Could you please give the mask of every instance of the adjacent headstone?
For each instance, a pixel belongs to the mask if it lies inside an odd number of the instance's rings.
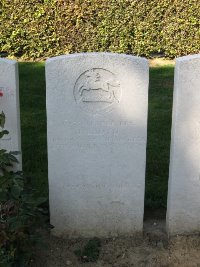
[[[148,94],[148,81],[149,69],[147,60],[142,58],[124,55],[105,53],[87,53],[71,55],[59,56],[46,61],[47,111],[48,147],[48,163],[51,224],[55,226],[54,235],[73,237],[89,237],[93,236],[104,237],[139,233],[143,230],[143,223],[145,174]]]
[[[194,55],[179,58],[176,60],[175,73],[174,98],[173,111],[173,115],[171,140],[171,146],[170,167],[168,193],[167,222],[168,235],[198,232],[200,231],[200,55]]]
[[[6,117],[5,129],[9,131],[9,134],[4,136],[0,141],[0,147],[9,151],[16,151],[21,152],[21,138],[20,127],[19,96],[19,92],[18,69],[18,63],[14,60],[4,59],[0,59],[0,90],[2,97],[0,97],[0,112],[3,111]],[[21,170],[22,164],[21,154],[17,156],[19,163],[15,167],[16,170]]]

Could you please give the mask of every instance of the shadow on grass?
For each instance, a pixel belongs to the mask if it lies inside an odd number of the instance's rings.
[[[162,67],[150,68],[149,105],[148,120],[148,130],[147,153],[146,178],[145,208],[166,208],[167,198],[168,177],[169,167],[170,144],[171,134],[171,122],[172,106],[173,90],[174,68],[173,66],[166,66]]]
[[[24,173],[30,177],[30,181],[37,190],[37,194],[41,196],[48,196],[48,189],[47,166],[47,151],[46,128],[46,115],[45,92],[45,74],[44,63],[19,63],[20,85],[20,102],[21,124],[23,160],[23,167]]]

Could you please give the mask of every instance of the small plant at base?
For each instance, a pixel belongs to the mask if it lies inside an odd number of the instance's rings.
[[[28,188],[26,179],[22,172],[15,172],[11,170],[13,166],[18,163],[16,156],[17,152],[9,152],[4,149],[0,149],[0,266],[9,267],[22,267],[27,266],[31,258],[34,246],[39,240],[36,229],[41,228],[41,225],[45,225],[46,218],[44,210],[40,207],[42,203],[46,202],[46,198],[41,198],[35,199],[33,189]],[[0,126],[2,129],[0,132],[0,139],[9,132],[4,129],[5,121],[5,115],[2,111],[0,115]]]
[[[98,260],[100,251],[101,243],[100,239],[99,239],[95,237],[87,242],[87,243],[83,249],[84,250],[77,250],[74,252],[79,259],[83,262],[96,262]]]

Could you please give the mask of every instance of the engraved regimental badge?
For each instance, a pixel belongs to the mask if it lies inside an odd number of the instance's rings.
[[[100,68],[95,68],[88,70],[81,74],[78,78],[75,84],[74,91],[74,97],[77,103],[80,107],[86,111],[95,113],[103,110],[108,111],[114,105],[120,103],[121,93],[120,84],[113,73],[107,70]]]

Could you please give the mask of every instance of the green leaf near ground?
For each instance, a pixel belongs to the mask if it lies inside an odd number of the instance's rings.
[[[75,253],[78,258],[83,262],[96,262],[98,260],[100,251],[101,243],[100,239],[96,238],[92,238],[94,239],[89,240],[86,245],[85,245],[83,249],[76,250]]]

